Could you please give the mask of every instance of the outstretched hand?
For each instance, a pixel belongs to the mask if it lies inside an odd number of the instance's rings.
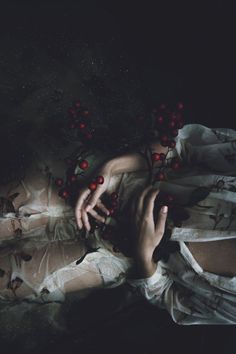
[[[152,275],[156,269],[156,265],[153,260],[153,254],[155,249],[159,244],[163,236],[164,235],[168,209],[167,206],[163,206],[160,211],[158,215],[157,222],[154,222],[154,217],[153,213],[155,200],[159,192],[159,190],[153,188],[153,186],[149,186],[143,190],[138,199],[135,212],[135,221],[136,235],[134,251],[136,263],[138,268],[139,275],[142,277],[148,277]]]
[[[103,184],[98,184],[94,191],[89,188],[90,187],[85,187],[80,190],[75,208],[76,221],[79,229],[85,228],[88,231],[90,231],[91,227],[89,220],[88,214],[95,218],[98,222],[105,222],[105,215],[109,216],[109,211],[102,202],[100,198],[105,191],[106,191],[109,184],[111,177],[111,173],[108,171],[102,170],[98,173],[103,176],[104,180]],[[97,212],[100,211],[101,215]],[[97,208],[97,210],[94,209]]]

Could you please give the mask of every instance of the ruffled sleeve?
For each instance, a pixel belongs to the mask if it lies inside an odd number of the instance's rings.
[[[132,286],[133,288],[137,288],[140,293],[150,302],[158,306],[163,307],[162,303],[163,301],[163,295],[166,290],[170,287],[173,282],[167,275],[163,274],[162,269],[160,265],[160,263],[157,264],[157,268],[156,270],[152,276],[148,278],[136,279],[129,279],[127,280],[128,284]]]
[[[230,173],[236,170],[236,131],[229,129],[217,128],[215,129],[206,127],[199,124],[187,124],[179,132],[179,134],[176,140],[176,152],[185,164],[192,166],[197,166],[220,172],[225,172]]]
[[[159,261],[155,272],[150,278],[136,279],[128,279],[127,283],[145,298],[153,305],[168,311],[175,323],[182,325],[215,324],[235,324],[235,320],[228,315],[227,315],[225,311],[217,311],[210,305],[212,302],[212,295],[210,299],[202,297],[200,293],[193,293],[191,288],[186,288],[185,286],[171,278],[161,266]],[[202,285],[200,279],[199,281],[199,289]],[[186,272],[186,277],[189,277]],[[217,303],[217,296],[215,295]]]

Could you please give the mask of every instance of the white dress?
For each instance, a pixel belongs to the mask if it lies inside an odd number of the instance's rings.
[[[203,271],[191,254],[184,242],[217,240],[236,237],[236,132],[229,129],[212,129],[196,124],[190,124],[181,129],[176,140],[176,148],[168,154],[175,156],[179,156],[184,166],[178,174],[171,171],[167,182],[156,182],[157,187],[172,194],[184,203],[196,187],[211,187],[211,191],[207,197],[196,206],[188,208],[190,218],[182,223],[181,227],[174,227],[170,240],[178,242],[181,250],[171,254],[167,262],[159,261],[156,272],[148,279],[131,279],[133,260],[119,252],[113,250],[112,245],[101,237],[97,229],[93,235],[86,235],[94,249],[84,257],[82,262],[78,262],[87,250],[85,241],[81,238],[76,226],[73,208],[65,205],[60,198],[51,200],[50,196],[54,187],[50,173],[60,176],[61,166],[57,167],[52,161],[55,156],[46,155],[41,149],[36,174],[41,176],[41,187],[31,184],[30,180],[23,186],[28,194],[26,201],[18,207],[18,213],[13,212],[3,214],[0,223],[1,238],[0,269],[2,269],[1,262],[6,266],[6,254],[8,258],[8,268],[0,279],[0,300],[5,304],[19,297],[28,302],[62,302],[70,291],[78,297],[86,295],[92,288],[117,286],[128,281],[132,288],[136,288],[152,303],[168,310],[174,321],[180,324],[236,324],[236,277],[228,278]],[[121,201],[121,208],[125,207],[145,184],[147,179],[147,172],[136,172],[117,175],[111,181],[108,191],[112,192],[118,188]],[[14,230],[20,229],[20,240],[12,241],[14,246],[19,243],[19,252],[6,249],[4,239],[10,240],[16,238],[16,233],[3,235],[8,221],[18,223]],[[95,167],[104,160],[104,156],[91,155],[87,160]],[[35,267],[29,266],[33,259],[27,259],[27,255],[38,257]],[[37,219],[46,218],[44,225],[37,226]],[[84,174],[89,178],[93,169]],[[31,222],[35,222],[35,227],[30,226]],[[20,287],[22,281],[26,288]],[[9,194],[15,192],[13,187]],[[53,258],[57,263],[52,263]],[[14,285],[9,287],[9,282]],[[220,221],[216,218],[220,215]],[[22,252],[26,257],[22,257]]]
[[[197,187],[211,187],[211,191],[207,197],[196,206],[189,208],[190,218],[183,222],[182,226],[173,228],[170,240],[179,242],[180,251],[171,254],[167,262],[159,261],[156,272],[149,279],[129,280],[130,284],[135,287],[152,303],[162,308],[166,308],[176,323],[185,325],[194,324],[236,324],[236,277],[226,277],[204,271],[194,258],[184,242],[203,242],[236,238],[236,132],[229,129],[210,129],[203,126],[194,124],[185,126],[181,131],[178,139],[176,151],[181,157],[186,166],[181,175],[162,184],[161,188],[169,191],[183,199],[188,199],[189,194]],[[217,183],[224,180],[224,183]]]

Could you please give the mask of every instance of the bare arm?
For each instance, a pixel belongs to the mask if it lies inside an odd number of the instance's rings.
[[[131,153],[116,157],[113,159],[107,162],[104,167],[112,174],[110,175],[114,175],[127,172],[133,172],[137,171],[148,170],[148,165],[146,159],[140,154],[136,152],[132,152],[134,153]],[[167,148],[156,142],[152,142],[149,146],[153,154],[154,153],[162,153],[166,154],[167,152]]]
[[[79,229],[83,229],[83,225],[88,231],[91,229],[89,222],[88,213],[100,222],[104,222],[105,220],[104,216],[100,215],[94,210],[95,206],[100,209],[103,214],[107,215],[110,213],[103,204],[100,198],[102,194],[106,192],[108,186],[111,178],[115,175],[128,172],[133,172],[137,171],[148,170],[148,166],[147,159],[143,157],[140,153],[134,152],[116,157],[105,163],[98,172],[98,175],[102,175],[104,178],[104,184],[98,184],[96,190],[92,191],[87,187],[81,190],[80,190],[78,198],[75,209],[75,214],[77,222]],[[167,153],[167,148],[162,146],[156,142],[151,142],[149,146],[151,150],[151,153]]]

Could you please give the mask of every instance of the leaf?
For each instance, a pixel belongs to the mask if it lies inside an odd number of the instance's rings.
[[[17,277],[12,281],[14,282],[14,286],[17,288],[20,287],[23,282],[23,280],[21,278]]]
[[[20,193],[16,192],[18,193],[15,193],[8,197],[8,201],[9,200],[12,202],[16,197],[17,199],[17,195],[18,197]]]
[[[95,248],[90,247],[86,252],[80,259],[76,261],[76,265],[80,264],[84,259],[85,258],[87,254],[94,252],[95,252],[101,247]]]
[[[40,292],[41,295],[46,295],[50,293],[50,292],[45,286]]]
[[[190,196],[188,204],[189,206],[193,206],[199,202],[203,200],[208,196],[210,192],[210,188],[206,187],[199,187],[194,190],[193,191]]]
[[[30,261],[32,258],[32,256],[23,252],[20,254],[20,257],[26,262]]]
[[[10,212],[14,213],[15,211],[14,204],[13,206],[12,201],[7,199],[3,197],[0,197],[0,214],[10,213]]]
[[[18,228],[14,231],[16,238],[20,238],[22,235],[22,230],[19,228]]]
[[[21,278],[17,277],[16,278],[10,281],[9,282],[7,286],[7,288],[13,290],[13,292],[22,285],[23,281]]]

